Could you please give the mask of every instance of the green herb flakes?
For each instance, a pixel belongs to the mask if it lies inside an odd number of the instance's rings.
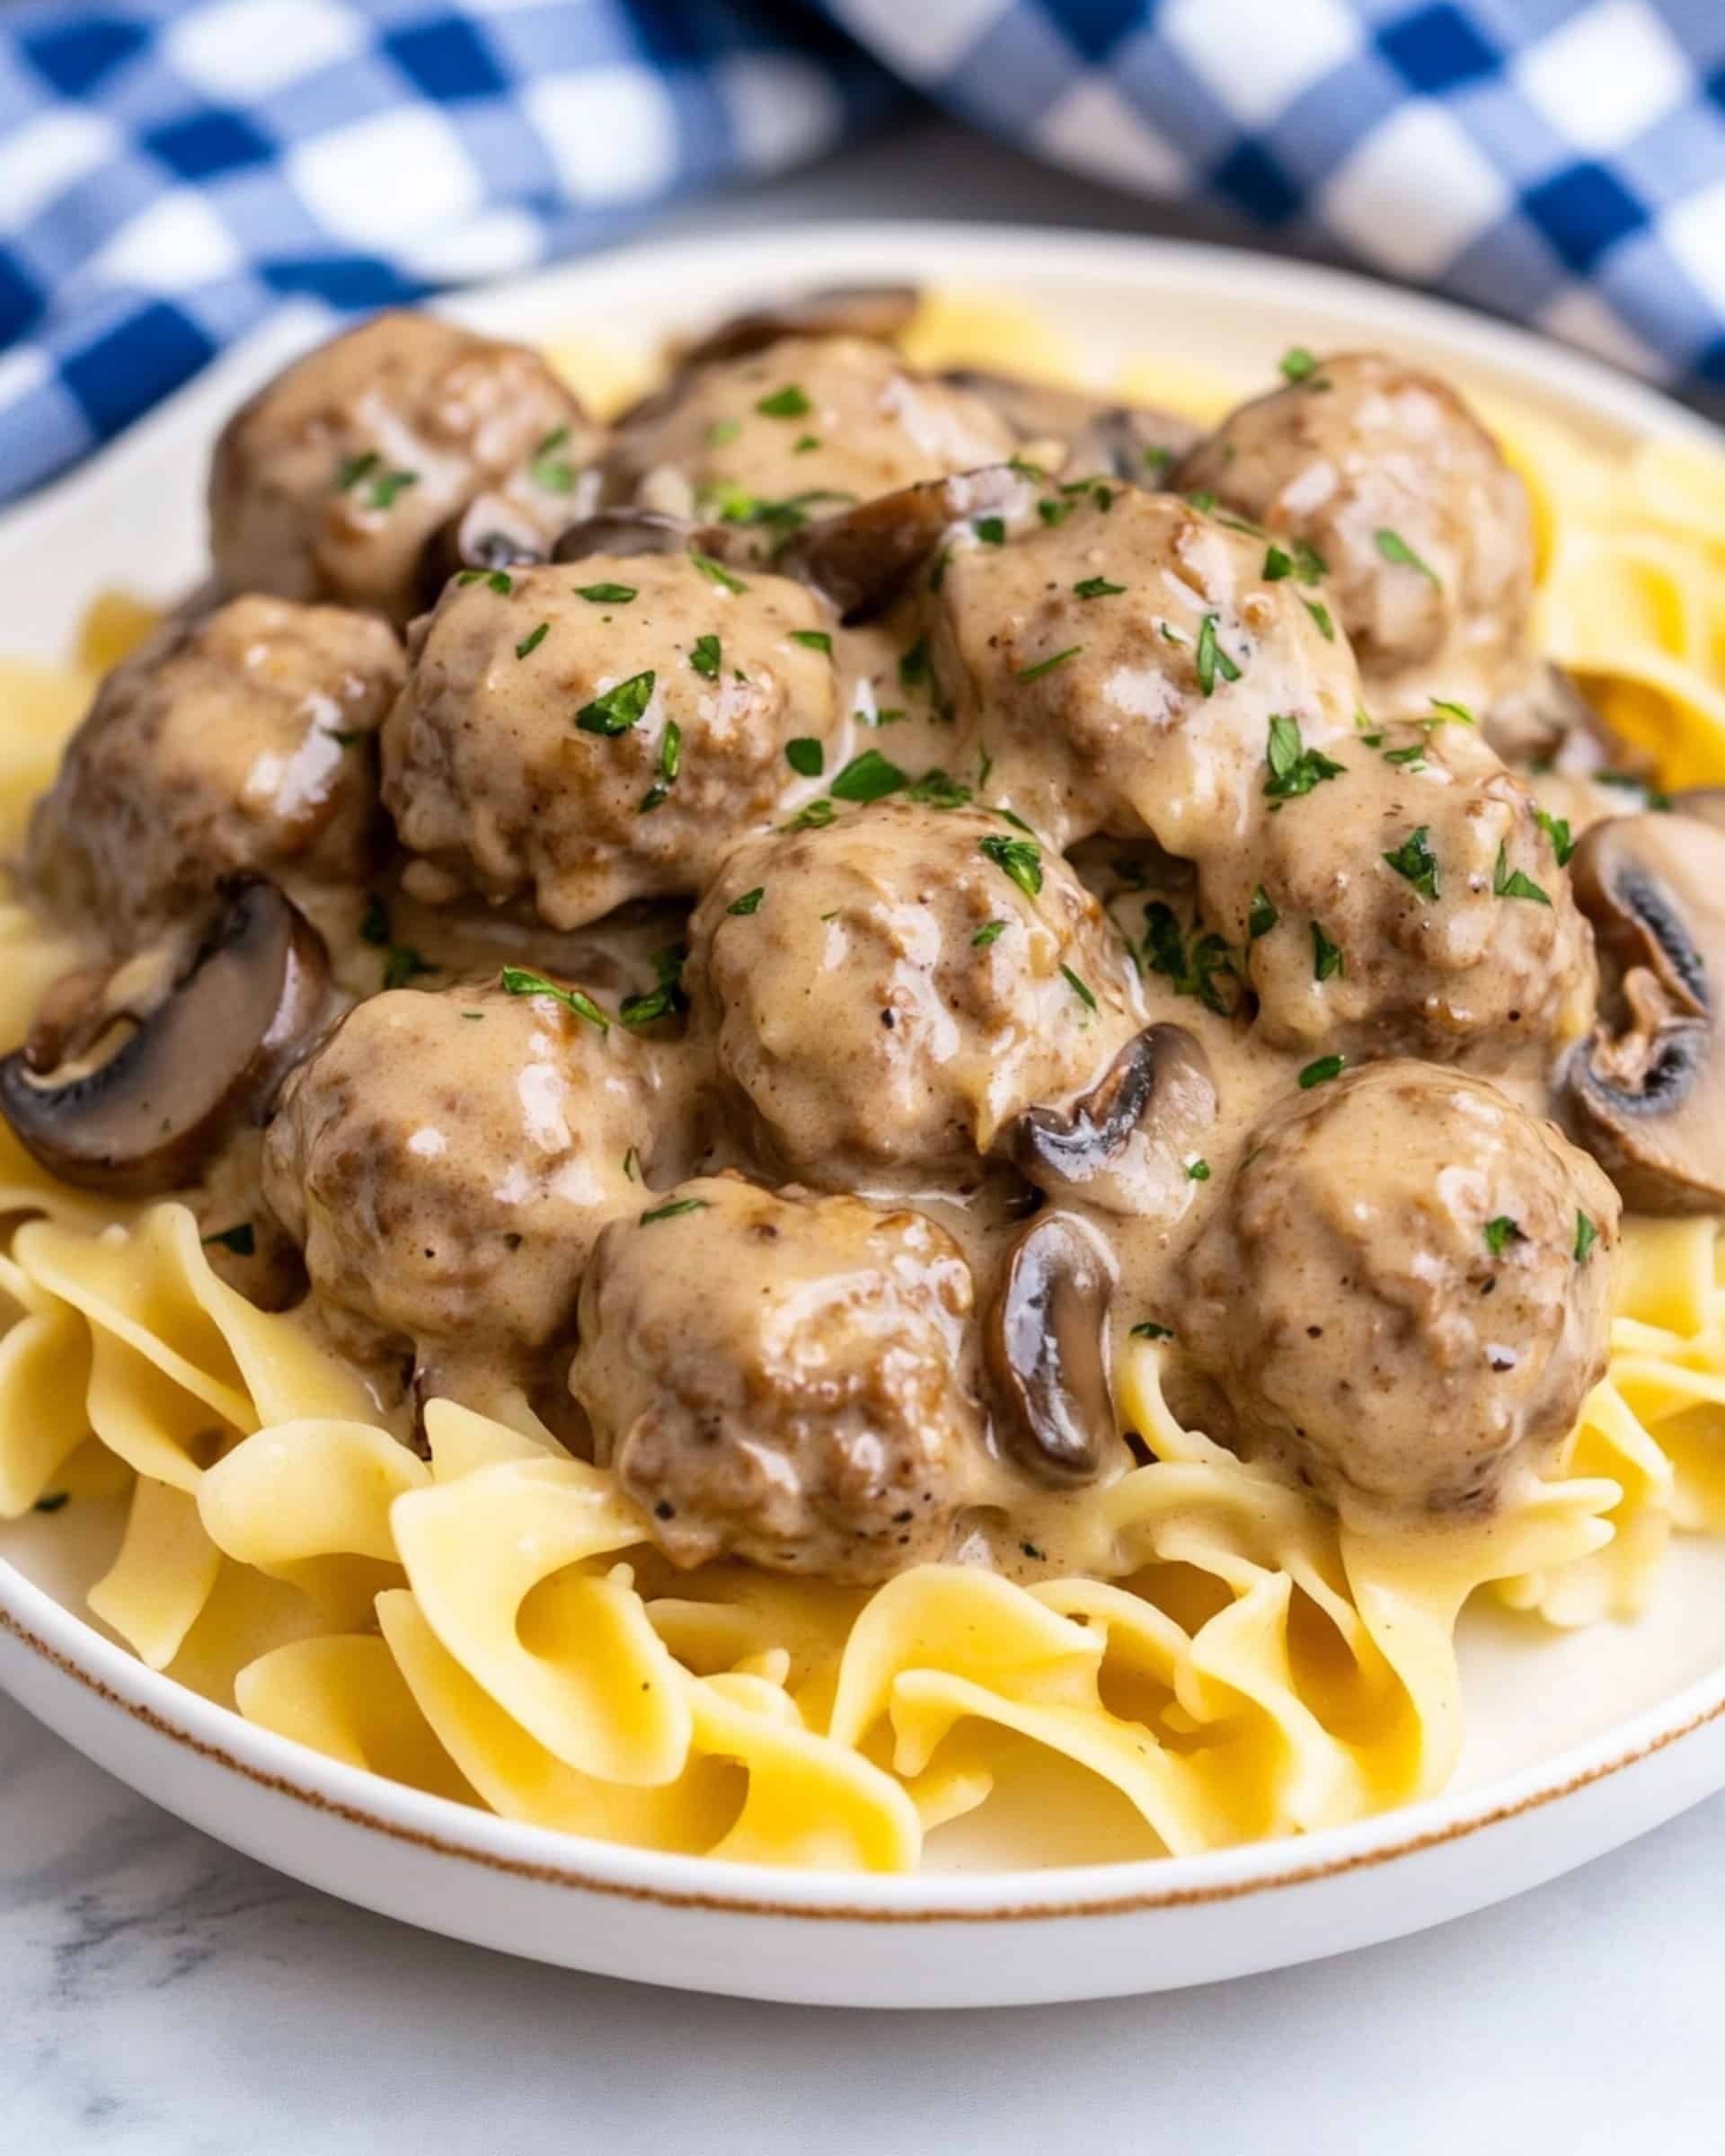
[[[546,435],[538,445],[529,464],[529,476],[533,483],[544,490],[562,494],[572,492],[576,475],[572,464],[557,454],[569,442],[570,431],[567,426],[562,426]]]
[[[789,641],[805,648],[828,655],[832,652],[832,640],[829,632],[815,630],[793,630],[789,632]]]
[[[1173,1340],[1176,1337],[1172,1330],[1157,1322],[1146,1321],[1133,1325],[1130,1330],[1130,1336],[1156,1341]]]
[[[1575,1238],[1572,1253],[1575,1262],[1579,1265],[1587,1262],[1598,1238],[1599,1229],[1585,1214],[1578,1211]]]
[[[748,588],[746,583],[732,574],[723,564],[699,550],[690,549],[689,561],[701,575],[721,588],[733,594],[741,594]]]
[[[624,605],[632,601],[638,595],[637,588],[613,582],[602,582],[577,588],[578,595],[590,603],[604,605]]]
[[[986,544],[996,546],[1003,545],[1006,536],[1004,520],[997,516],[986,516],[975,520],[972,527],[978,538]]]
[[[1336,1053],[1314,1060],[1299,1072],[1297,1082],[1301,1090],[1312,1090],[1340,1076],[1346,1066],[1346,1057]]]
[[[252,1224],[245,1222],[226,1230],[202,1236],[199,1241],[206,1247],[222,1247],[240,1257],[250,1258],[255,1254],[256,1239]]]
[[[1508,865],[1507,843],[1500,843],[1494,870],[1493,891],[1497,897],[1528,900],[1550,907],[1552,901],[1544,890],[1519,870],[1511,870]]]
[[[688,661],[690,667],[706,680],[717,680],[721,670],[722,658],[721,640],[714,634],[703,634],[696,638],[689,652]]]
[[[611,686],[576,712],[576,727],[584,732],[606,737],[621,736],[640,722],[654,693],[656,675],[649,668]]]
[[[1345,958],[1340,949],[1331,941],[1319,923],[1314,919],[1311,923],[1314,977],[1320,984],[1345,971]]]
[[[834,778],[830,791],[836,799],[852,803],[865,803],[880,800],[906,787],[908,775],[872,747],[853,757]]]
[[[757,401],[754,410],[762,416],[775,419],[806,418],[814,408],[801,385],[790,384]]]
[[[518,996],[550,996],[604,1033],[608,1032],[611,1021],[606,1013],[583,991],[563,987],[531,969],[505,965],[500,973],[500,985],[507,994]]]
[[[1272,931],[1278,923],[1280,914],[1261,884],[1254,889],[1250,903],[1248,920],[1249,940],[1255,941]]]
[[[515,644],[515,655],[518,660],[525,660],[543,643],[548,634],[549,622],[542,622]]]
[[[1376,550],[1383,559],[1393,564],[1410,567],[1423,576],[1436,588],[1441,588],[1441,580],[1436,573],[1397,532],[1387,528],[1378,528],[1374,535]]]
[[[411,945],[391,942],[386,950],[383,984],[385,990],[396,990],[403,987],[419,976],[438,970]]]
[[[726,909],[729,915],[742,917],[752,915],[758,911],[764,897],[764,887],[756,886],[732,902]]]
[[[1508,1215],[1499,1215],[1485,1224],[1482,1236],[1492,1257],[1500,1257],[1510,1242],[1526,1240],[1517,1222]]]
[[[638,1224],[644,1226],[686,1215],[704,1209],[709,1209],[710,1202],[703,1198],[686,1197],[670,1201],[664,1205],[643,1212],[639,1216]]]
[[[1197,678],[1201,693],[1208,698],[1213,694],[1217,675],[1229,683],[1241,678],[1241,668],[1219,646],[1216,631],[1217,614],[1208,612],[1202,618],[1195,655]]]
[[[1290,716],[1277,713],[1269,719],[1266,758],[1270,775],[1264,787],[1265,797],[1280,801],[1306,794],[1319,783],[1342,774],[1347,768],[1317,750],[1305,748],[1297,720]]]
[[[1566,866],[1571,859],[1577,844],[1568,819],[1556,817],[1541,808],[1535,808],[1536,822],[1551,842],[1558,867]]]
[[[1084,648],[1082,644],[1064,649],[1047,658],[1018,669],[1017,678],[1025,682],[1034,681],[1049,674],[1080,654]]]
[[[1005,930],[1009,923],[1003,918],[994,918],[982,924],[971,937],[972,948],[983,949],[992,945]]]
[[[1086,983],[1069,967],[1063,963],[1060,968],[1061,974],[1067,985],[1087,1010],[1093,1012],[1098,1007],[1094,994]]]
[[[978,851],[1033,900],[1042,890],[1043,876],[1039,848],[1034,841],[991,835],[978,840]]]
[[[1438,864],[1429,844],[1429,827],[1421,826],[1416,828],[1398,848],[1383,853],[1382,858],[1388,866],[1407,880],[1426,898],[1435,902],[1439,897]]]
[[[804,777],[817,777],[822,774],[825,767],[824,747],[818,740],[809,738],[795,738],[786,742],[783,752],[787,762],[794,772]]]
[[[1112,582],[1103,576],[1099,575],[1078,581],[1073,588],[1075,595],[1083,599],[1089,600],[1121,594],[1127,589],[1125,586]]]

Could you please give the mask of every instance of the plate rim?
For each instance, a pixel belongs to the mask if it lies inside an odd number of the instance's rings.
[[[871,1924],[966,1923],[1119,1915],[1233,1901],[1394,1863],[1554,1804],[1679,1744],[1725,1715],[1725,1665],[1601,1732],[1495,1780],[1310,1833],[1197,1853],[1024,1870],[892,1874],[785,1870],[613,1843],[500,1816],[391,1781],[259,1727],[147,1666],[0,1556],[0,1631],[105,1705],[231,1773],[367,1831],[543,1885],[680,1909]],[[1059,227],[871,218],[746,228],[727,235],[650,239],[428,303],[437,312],[494,331],[511,316],[545,313],[598,282],[630,282],[700,250],[706,269],[738,295],[806,266],[816,234],[824,265],[854,275],[873,261],[945,278],[1024,277],[1087,284],[1111,268],[1138,290],[1203,288],[1285,306],[1304,297],[1357,315],[1363,329],[1421,338],[1533,383],[1533,376],[1639,435],[1725,447],[1721,429],[1649,384],[1531,330],[1352,272],[1217,244]],[[321,310],[288,306],[79,467],[0,515],[0,546],[78,513],[85,498],[123,482],[127,467],[329,327]]]

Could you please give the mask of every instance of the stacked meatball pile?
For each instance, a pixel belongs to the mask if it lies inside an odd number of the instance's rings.
[[[867,1580],[965,1546],[1023,1497],[1121,1472],[1108,1363],[1133,1328],[1171,1338],[1169,1383],[1244,1451],[1282,1457],[1334,1502],[1402,1512],[1485,1506],[1565,1435],[1601,1365],[1616,1192],[1543,1114],[1552,1074],[1596,1015],[1594,944],[1564,864],[1571,838],[1493,747],[1527,702],[1531,539],[1521,487],[1459,400],[1429,377],[1372,355],[1306,363],[1208,438],[1004,382],[921,377],[883,340],[891,305],[731,324],[608,432],[529,353],[415,316],[388,315],[309,355],[234,416],[217,449],[209,497],[217,584],[109,677],[34,820],[25,874],[35,901],[85,932],[93,957],[11,1065],[1,1100],[26,1143],[84,1182],[186,1184],[237,1282],[263,1242],[296,1253],[312,1315],[380,1380],[492,1402],[512,1387],[623,1480],[668,1554]],[[321,995],[269,994],[159,1173],[112,1135],[75,1143],[60,1069],[119,1012],[162,1069],[165,1029],[246,1025],[214,995],[245,893],[252,970],[326,951]]]

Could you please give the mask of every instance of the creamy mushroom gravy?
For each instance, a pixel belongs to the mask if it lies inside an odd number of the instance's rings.
[[[110,676],[32,825],[26,887],[91,955],[0,1076],[0,1107],[46,1166],[96,1189],[188,1191],[224,1277],[339,1346],[404,1439],[430,1395],[540,1418],[571,1447],[613,1465],[674,1563],[722,1557],[860,1582],[944,1554],[1031,1577],[1110,1568],[1093,1494],[1133,1464],[1106,1376],[1132,1332],[1161,1339],[1175,1408],[1379,1527],[1492,1507],[1552,1455],[1602,1367],[1618,1197],[1572,1128],[1641,1204],[1677,1211],[1719,1201],[1694,1143],[1644,1162],[1659,1084],[1712,1021],[1682,904],[1636,902],[1660,877],[1639,773],[1527,645],[1533,542],[1520,482],[1446,385],[1383,357],[1288,355],[1283,385],[1198,441],[1185,423],[1032,393],[1007,379],[919,380],[884,342],[903,308],[862,299],[731,324],[606,437],[526,352],[393,315],[314,353],[237,414],[218,451],[211,499],[217,583]],[[1689,900],[1725,835],[1680,817]],[[1606,820],[1633,869],[1573,881]]]

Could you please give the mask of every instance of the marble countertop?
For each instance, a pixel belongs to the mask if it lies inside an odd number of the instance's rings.
[[[1205,2155],[1470,2156],[1719,2152],[1725,2143],[1725,1798],[1699,1808],[1614,1857],[1495,1910],[1411,1940],[1294,1971],[1158,1998],[1015,2013],[841,2014],[652,1992],[491,1956],[342,1905],[226,1851],[134,1796],[0,1699],[0,2151],[6,2156],[354,2156],[382,2150],[434,2156],[559,2151],[848,2152],[1199,2151]],[[1202,230],[925,119],[792,181],[667,221],[686,234],[796,217],[915,214],[1190,232]]]

